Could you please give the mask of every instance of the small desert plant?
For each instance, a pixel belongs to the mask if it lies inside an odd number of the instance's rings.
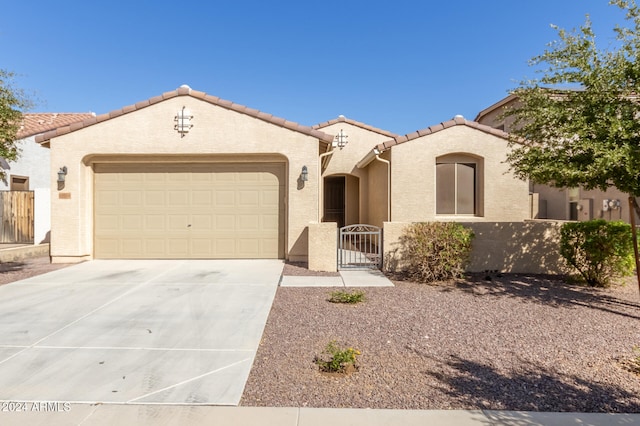
[[[345,348],[340,347],[337,342],[334,340],[327,344],[321,355],[316,357],[314,361],[319,367],[322,372],[346,372],[347,370],[357,368],[357,358],[361,353],[360,351],[351,347]]]
[[[354,304],[364,301],[365,292],[360,290],[350,291],[346,291],[339,290],[331,292],[328,301],[333,303]]]
[[[567,263],[575,268],[589,286],[608,287],[613,279],[631,274],[635,265],[633,253],[633,245],[630,225],[621,221],[608,222],[602,219],[588,221],[565,223],[561,229],[560,253]]]
[[[431,222],[429,223],[414,223],[408,226],[400,239],[404,252],[409,277],[418,281],[426,283],[462,277],[464,273],[471,251],[471,242],[474,235],[471,229],[467,228],[460,224],[452,222]]]
[[[623,367],[629,371],[637,375],[640,375],[640,347],[634,345],[633,349],[634,355],[631,359],[622,359],[620,362]]]

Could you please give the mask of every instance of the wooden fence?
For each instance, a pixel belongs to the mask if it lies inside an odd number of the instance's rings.
[[[0,244],[17,243],[27,243],[32,244],[34,241],[34,191],[0,191],[0,211],[2,215],[0,225]]]

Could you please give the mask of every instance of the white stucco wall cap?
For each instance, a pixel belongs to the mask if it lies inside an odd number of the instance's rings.
[[[204,92],[193,90],[187,86],[182,86],[177,89],[125,107],[108,113],[88,118],[80,122],[60,127],[37,136],[35,141],[41,144],[48,144],[50,140],[57,137],[116,117],[136,111],[177,96],[188,96],[231,110],[248,115],[272,124],[316,138],[323,144],[325,149],[333,140],[333,136],[308,126],[304,126],[254,109],[209,95]]]

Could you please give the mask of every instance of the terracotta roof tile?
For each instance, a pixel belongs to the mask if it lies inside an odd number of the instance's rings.
[[[169,99],[178,96],[177,91],[169,91],[171,92],[166,92],[162,94],[163,99]]]
[[[417,131],[406,135],[407,139],[414,139],[419,137],[419,133]]]
[[[49,131],[61,127],[76,123],[93,116],[93,113],[24,113],[22,123],[17,135],[18,140],[31,136]]]
[[[504,139],[508,139],[508,134],[501,130],[493,128],[489,126],[472,121],[464,119],[464,117],[458,116],[453,119],[443,122],[404,136],[396,137],[390,140],[377,145],[376,148],[381,151],[384,151],[389,149],[396,145],[403,143],[444,130],[445,129],[460,125],[466,126]]]
[[[509,94],[508,96],[479,112],[477,116],[475,117],[474,121],[479,122],[488,114],[503,107],[512,101],[517,100],[517,95],[513,94]]]
[[[345,117],[341,115],[337,118],[312,126],[314,130],[315,129],[320,129],[334,124],[343,122],[377,133],[387,136],[392,138],[398,136],[398,135],[388,131],[373,127],[364,123],[353,120]]]
[[[86,115],[74,121],[85,119],[71,128],[70,126],[71,122],[66,122],[61,125],[50,126],[43,131],[44,133],[37,136],[36,141],[40,143],[47,143],[50,139],[91,125],[145,108],[160,101],[169,99],[178,96],[190,96],[221,107],[239,112],[272,124],[305,134],[318,139],[325,144],[330,144],[333,140],[333,136],[320,131],[314,128],[297,124],[254,109],[209,95],[204,92],[192,90],[187,86],[181,86],[180,88],[132,105],[126,106],[119,110],[112,111],[97,118],[93,115]]]

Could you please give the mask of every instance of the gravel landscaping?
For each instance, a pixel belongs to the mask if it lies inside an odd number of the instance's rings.
[[[333,304],[327,301],[331,288],[279,288],[266,327],[241,403],[245,406],[337,407],[416,409],[474,409],[601,412],[640,412],[640,377],[623,365],[634,357],[634,345],[640,345],[640,297],[635,279],[629,279],[626,285],[600,290],[565,284],[557,277],[506,275],[489,281],[480,276],[463,281],[432,286],[396,281],[394,288],[365,288],[367,301],[356,305]],[[361,350],[359,371],[344,377],[319,372],[313,361],[330,340]]]
[[[39,257],[27,258],[19,261],[9,262],[0,262],[0,285],[1,285],[28,278],[70,266],[70,264],[51,264],[48,256],[37,256]]]

